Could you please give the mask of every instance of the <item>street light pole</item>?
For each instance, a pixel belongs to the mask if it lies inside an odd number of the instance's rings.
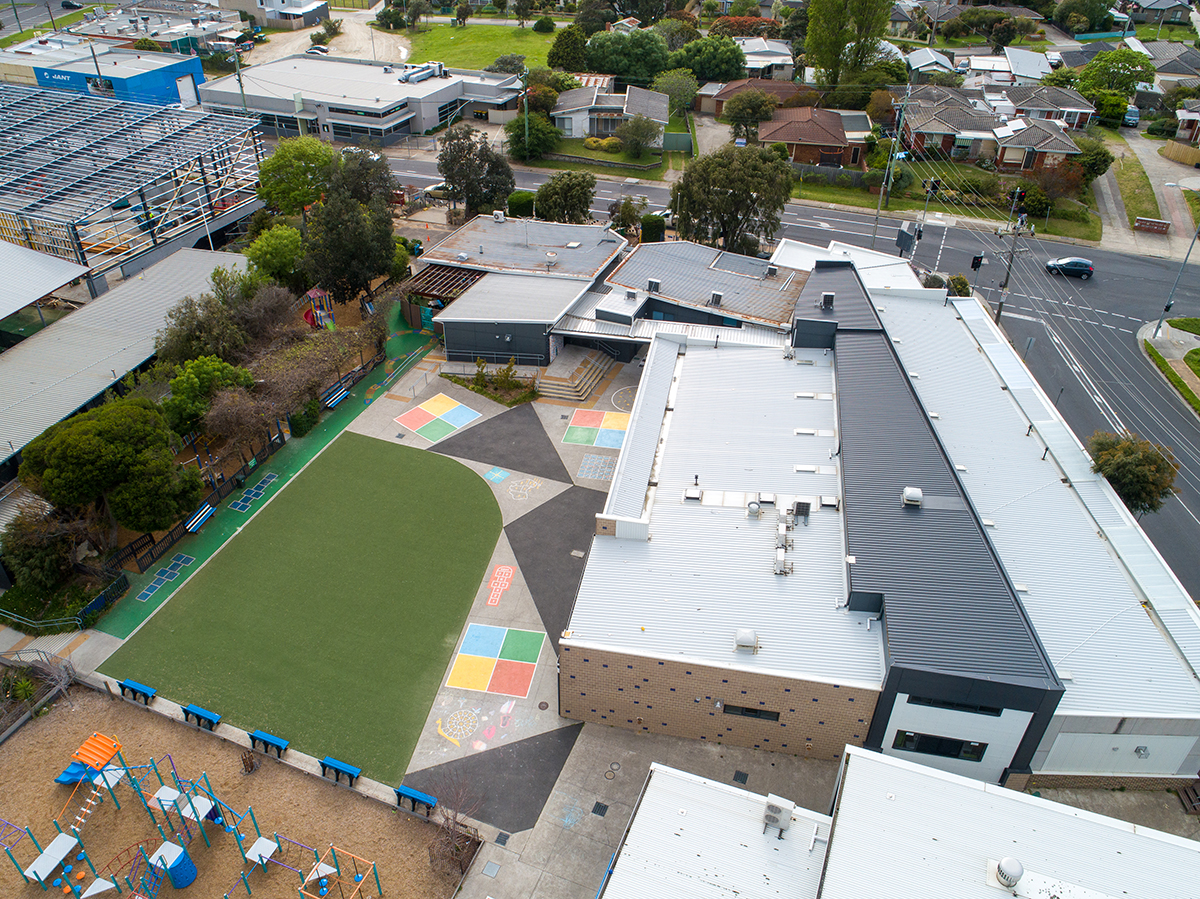
[[[1188,249],[1172,287],[1161,315],[1156,325],[1152,339],[1157,339],[1159,335],[1166,316],[1173,306],[1173,298],[1191,253],[1200,234],[1200,224],[1193,236]],[[1184,188],[1176,183],[1169,182],[1164,186],[1171,187],[1180,187],[1181,190],[1191,188]]]

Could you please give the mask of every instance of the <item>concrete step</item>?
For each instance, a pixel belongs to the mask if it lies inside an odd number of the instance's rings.
[[[613,366],[615,362],[611,357],[599,350],[592,350],[572,373],[566,378],[543,375],[538,379],[537,389],[543,397],[579,402],[586,400],[596,386]]]

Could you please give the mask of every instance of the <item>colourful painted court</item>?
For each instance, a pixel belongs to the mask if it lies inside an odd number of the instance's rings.
[[[629,422],[630,413],[580,409],[574,412],[562,442],[569,444],[615,448],[621,448]]]
[[[523,698],[528,696],[545,636],[539,632],[483,625],[472,623],[468,628],[448,679],[446,686]]]
[[[479,418],[481,414],[443,394],[440,393],[393,420],[399,424],[432,442],[439,440]]]

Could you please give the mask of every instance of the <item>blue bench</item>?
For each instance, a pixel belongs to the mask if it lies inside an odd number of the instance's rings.
[[[206,502],[202,508],[186,523],[185,528],[188,532],[194,533],[215,513],[215,508]]]
[[[429,817],[430,813],[436,806],[438,802],[437,798],[417,790],[402,785],[394,788],[396,794],[398,806],[402,807],[403,799],[407,799],[411,801],[412,805],[412,809],[415,814],[417,804],[423,804],[426,808],[426,817]]]
[[[156,694],[157,690],[144,685],[130,679],[126,679],[118,684],[122,697],[125,697],[127,689],[133,698],[136,702],[139,698],[148,706],[149,702]]]
[[[361,768],[356,767],[327,756],[320,761],[322,776],[327,777],[330,770],[335,774],[335,782],[340,782],[340,775],[344,773],[347,777],[349,786],[353,787],[355,780],[361,775]]]
[[[281,759],[282,753],[287,749],[289,742],[261,730],[257,730],[248,734],[251,741],[252,749],[256,749],[258,741],[263,744],[263,750],[264,754],[269,754],[269,748],[274,748],[277,753],[277,757]]]
[[[222,716],[204,709],[194,704],[190,704],[182,708],[183,713],[185,717],[185,723],[190,723],[190,718],[194,716],[198,727],[206,727],[211,731],[214,729],[216,724],[220,721]]]

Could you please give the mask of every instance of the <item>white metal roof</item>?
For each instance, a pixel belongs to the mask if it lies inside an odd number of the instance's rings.
[[[217,266],[244,269],[249,261],[242,255],[184,248],[127,280],[75,312],[54,323],[0,355],[0,462],[12,456],[48,428],[81,407],[154,354],[155,335],[164,325],[167,311],[187,295],[197,296],[211,289],[210,275]]]
[[[0,279],[0,318],[4,318],[86,274],[89,269],[68,260],[49,255],[0,239],[0,271],[9,273],[10,277]],[[16,273],[20,273],[20,277],[11,277]]]
[[[1089,459],[1009,345],[976,302],[964,299],[947,308],[942,301],[892,297],[876,306],[906,369],[920,374],[910,381],[927,409],[939,416],[932,420],[981,518],[996,524],[986,529],[1012,581],[1028,589],[1018,594],[1066,688],[1057,714],[1102,714],[1108,716],[1195,716],[1200,714],[1200,688],[1139,602],[1145,597],[1175,617],[1170,626],[1195,650],[1200,647],[1200,616],[1103,478],[1091,472]],[[1117,556],[1128,540],[1131,568],[1158,566],[1151,574],[1137,576],[1145,593],[1136,592]],[[1004,385],[1008,389],[985,389],[985,384]],[[1052,445],[1049,459],[1041,459],[1047,445]],[[1096,539],[1101,527],[1107,537]]]
[[[780,840],[778,829],[763,830],[766,797],[653,762],[634,817],[613,864],[613,870],[600,894],[603,899],[722,899],[812,899],[816,896],[829,835],[830,817],[796,807],[786,837]]]
[[[535,275],[522,275],[490,272],[486,274],[472,285],[434,318],[443,322],[461,322],[498,321],[547,324],[557,321],[588,287],[578,281]]]
[[[821,350],[798,349],[791,361],[778,348],[688,345],[684,356],[665,350],[660,336],[652,346],[610,495],[609,512],[637,517],[647,496],[651,540],[594,538],[564,643],[838,684],[878,689],[884,672],[879,628],[868,629],[865,615],[835,608],[846,593],[842,514],[815,504],[808,524],[793,529],[792,576],[774,575],[777,510],[793,500],[841,494],[836,459],[833,359]],[[734,654],[732,637],[738,628],[754,628],[762,640],[757,654]],[[777,507],[766,506],[761,519],[747,516],[746,501],[756,492],[776,493]],[[659,394],[664,382],[670,391],[670,411],[664,412],[663,400],[642,402],[648,384]],[[705,496],[699,503],[682,498],[697,477]],[[657,487],[646,489],[652,468]]]
[[[1014,891],[987,884],[988,863],[1007,856],[1019,860],[1025,872],[1014,894],[1023,899],[1036,895],[1098,899],[1193,899],[1200,870],[1200,843],[859,748],[847,746],[832,833],[819,899],[885,899],[910,894],[926,899],[1008,899]]]

